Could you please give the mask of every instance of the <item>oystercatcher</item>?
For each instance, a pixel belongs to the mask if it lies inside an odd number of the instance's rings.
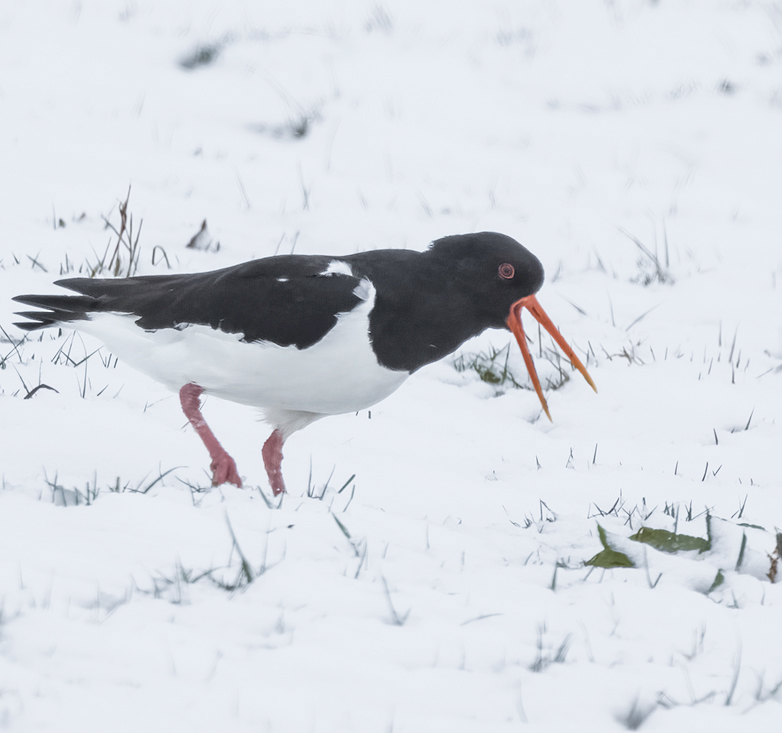
[[[202,416],[200,398],[203,393],[260,408],[274,430],[261,451],[273,494],[285,491],[281,467],[283,443],[292,433],[325,416],[362,410],[392,394],[414,371],[455,351],[462,343],[489,328],[509,328],[515,336],[546,415],[551,419],[526,341],[520,311],[526,307],[556,341],[594,389],[591,377],[534,297],[544,282],[544,270],[538,259],[514,239],[498,233],[485,232],[441,238],[423,252],[389,249],[339,256],[277,255],[206,273],[145,276],[106,280],[73,277],[55,283],[80,295],[20,295],[13,300],[46,310],[17,313],[29,320],[15,325],[28,331],[65,323],[96,337],[130,365],[179,393],[183,411],[210,453],[214,486],[226,482],[242,486],[234,461],[217,440]]]

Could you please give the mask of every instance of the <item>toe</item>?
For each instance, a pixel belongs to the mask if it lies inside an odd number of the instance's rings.
[[[234,460],[226,453],[221,456],[212,463],[213,479],[212,485],[217,486],[226,483],[230,483],[240,488],[242,487],[242,482],[237,470]]]

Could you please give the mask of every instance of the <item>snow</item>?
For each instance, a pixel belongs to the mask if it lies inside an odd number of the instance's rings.
[[[781,586],[767,578],[782,517],[779,416],[782,411],[782,232],[779,211],[782,152],[782,10],[778,3],[723,0],[579,2],[302,0],[297,3],[6,0],[0,7],[0,292],[0,609],[0,723],[9,730],[442,731],[720,731],[775,729],[782,713]],[[446,359],[415,374],[394,394],[370,410],[321,420],[289,439],[283,467],[289,494],[272,501],[259,451],[269,429],[246,407],[209,398],[203,413],[237,463],[246,488],[208,487],[208,456],[182,415],[176,395],[115,359],[91,337],[53,331],[20,342],[11,295],[57,291],[52,281],[94,267],[106,250],[129,184],[141,273],[208,270],[275,253],[345,254],[384,246],[420,249],[444,235],[493,229],[515,237],[540,257],[548,274],[538,299],[590,370],[600,394],[562,363],[570,380],[546,392],[554,422],[547,422],[531,390],[498,389]],[[706,538],[706,509],[715,528],[713,552],[666,554],[627,539],[643,525]],[[583,564],[602,550],[597,524],[637,559],[636,568],[591,568]],[[542,382],[559,382],[553,348],[526,320]],[[508,345],[511,334],[494,330],[461,348],[467,356]],[[186,249],[206,218],[214,248]],[[218,50],[211,63],[183,68],[205,46]],[[514,343],[508,366],[529,386]],[[660,260],[658,269],[634,239]]]

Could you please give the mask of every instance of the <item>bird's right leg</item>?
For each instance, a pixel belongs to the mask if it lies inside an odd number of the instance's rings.
[[[183,411],[208,450],[212,460],[211,467],[213,474],[212,486],[217,486],[224,483],[230,483],[242,488],[242,482],[238,474],[235,462],[221,445],[207,424],[200,410],[200,397],[204,390],[198,384],[190,383],[181,388],[179,394]]]

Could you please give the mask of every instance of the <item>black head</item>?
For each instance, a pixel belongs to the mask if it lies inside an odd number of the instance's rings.
[[[473,301],[481,309],[480,316],[485,319],[485,326],[507,327],[512,331],[519,345],[531,378],[544,410],[550,419],[548,408],[526,341],[521,319],[522,308],[526,308],[557,342],[577,369],[582,373],[590,385],[596,390],[594,383],[586,369],[537,301],[535,294],[543,284],[544,276],[542,265],[534,255],[510,237],[496,233],[479,233],[442,238],[433,243],[427,255],[447,261],[460,286],[471,291]]]
[[[506,328],[512,331],[518,342],[536,390],[548,415],[548,410],[527,345],[521,321],[521,310],[526,308],[552,336],[594,388],[593,383],[582,364],[538,303],[535,294],[543,284],[544,272],[540,261],[528,250],[512,238],[498,233],[485,232],[444,237],[432,243],[429,249],[420,254],[397,250],[387,250],[355,255],[348,258],[359,276],[369,276],[377,290],[377,298],[370,317],[370,338],[379,363],[387,368],[414,371],[451,353],[467,340],[489,328]]]
[[[523,298],[534,294],[541,288],[544,281],[544,271],[542,265],[535,255],[509,236],[492,232],[448,236],[435,241],[426,253],[427,259],[432,259],[448,266],[443,268],[466,293],[470,293],[472,301],[479,310],[486,327],[507,328],[506,322],[513,304]]]

